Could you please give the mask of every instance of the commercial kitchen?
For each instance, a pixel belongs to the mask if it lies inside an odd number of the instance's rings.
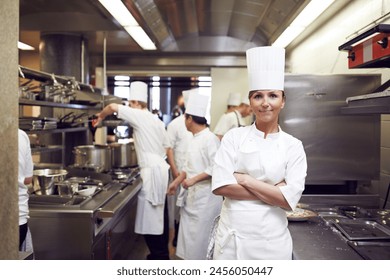
[[[0,259],[79,260],[129,259],[144,260],[148,252],[142,238],[134,232],[137,195],[142,185],[130,127],[122,120],[115,117],[106,120],[97,128],[91,127],[91,117],[109,103],[125,103],[131,81],[143,81],[149,85],[149,110],[155,112],[167,125],[175,117],[177,101],[183,90],[198,87],[211,96],[210,113],[211,132],[226,109],[228,92],[249,93],[245,51],[256,46],[278,45],[286,48],[285,91],[287,99],[279,120],[281,128],[302,141],[307,157],[308,168],[305,189],[296,211],[289,213],[289,228],[293,241],[293,258],[300,260],[390,260],[390,44],[390,0],[311,0],[119,0],[128,14],[122,20],[102,4],[116,1],[84,0],[7,0],[2,2],[2,41],[0,45],[1,122],[0,131],[0,162],[2,167],[0,179],[1,230]],[[29,200],[30,216],[29,223],[34,251],[21,252],[17,251],[18,235],[17,223],[18,217],[17,189],[9,186],[17,186],[17,127],[26,131],[31,141],[35,173]],[[309,15],[315,14],[304,9],[319,2],[324,6],[319,15],[308,22]],[[293,37],[282,40],[283,33],[292,36],[299,17],[307,20]],[[141,30],[150,40],[145,43],[138,40],[132,28]],[[114,141],[106,142],[109,131],[115,131]],[[17,41],[29,45],[30,49],[16,48]],[[133,20],[125,23],[132,14]]]

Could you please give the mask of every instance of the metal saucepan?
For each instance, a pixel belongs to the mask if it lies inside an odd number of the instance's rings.
[[[130,142],[125,144],[123,143],[113,143],[109,144],[112,150],[112,167],[115,167],[119,168],[124,167],[132,167],[137,165],[137,158],[134,143],[133,141]]]
[[[112,166],[111,163],[111,148],[106,145],[84,145],[82,146],[78,146],[74,147],[73,151],[74,157],[74,166],[78,167],[91,168],[99,172],[106,172],[110,170]]]
[[[33,172],[33,189],[35,194],[40,195],[50,195],[54,193],[55,191],[55,184],[64,180],[68,172],[66,170],[62,169],[39,169],[34,171]]]

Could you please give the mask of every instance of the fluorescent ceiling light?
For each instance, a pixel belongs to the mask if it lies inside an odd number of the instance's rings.
[[[156,46],[154,44],[145,32],[140,26],[124,26],[125,29],[130,35],[143,49],[148,50],[156,50]]]
[[[335,1],[333,0],[312,0],[302,11],[286,29],[275,41],[272,45],[281,47],[285,48],[287,46],[300,34],[321,14]]]
[[[205,82],[211,82],[211,77],[209,76],[199,76],[198,79],[198,81]]]
[[[129,81],[130,79],[130,77],[129,76],[117,75],[114,77],[115,81]]]
[[[204,81],[205,82],[200,81],[199,83],[198,81],[198,86],[201,87],[211,87],[212,86],[212,82],[208,82]]]
[[[115,86],[129,86],[130,84],[130,82],[128,81],[116,81],[114,82]]]
[[[136,42],[139,46],[146,50],[157,50],[155,45],[145,32],[139,25],[135,19],[121,0],[98,0],[106,9],[121,25],[129,34]]]
[[[31,46],[21,42],[18,42],[18,49],[23,50],[35,50],[35,48]]]

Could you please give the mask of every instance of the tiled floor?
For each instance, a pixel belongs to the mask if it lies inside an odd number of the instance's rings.
[[[128,259],[133,260],[145,260],[147,255],[149,254],[149,251],[142,235],[137,235],[136,237],[136,241],[135,243],[136,245],[134,249],[130,254],[128,258]],[[173,260],[181,260],[175,254],[175,247],[172,246],[172,240],[174,235],[174,231],[173,228],[170,232],[169,236],[170,236],[169,240],[170,240],[169,246],[170,258]]]

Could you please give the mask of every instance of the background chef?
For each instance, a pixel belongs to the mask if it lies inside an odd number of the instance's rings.
[[[117,112],[119,118],[126,120],[130,124],[133,129],[133,135],[138,164],[139,164],[142,181],[142,188],[138,195],[137,209],[135,225],[135,233],[143,234],[150,253],[146,259],[169,259],[168,242],[168,218],[166,205],[166,192],[168,184],[169,174],[169,167],[164,158],[170,145],[164,123],[149,111],[147,109],[148,86],[145,82],[136,81],[131,83],[130,90],[129,103],[130,107],[113,103],[106,106],[101,112],[96,115],[98,118],[95,126],[107,116]]]
[[[214,219],[220,212],[222,201],[222,197],[215,196],[211,190],[211,177],[215,154],[220,144],[219,139],[209,130],[206,118],[208,107],[210,97],[199,93],[197,88],[196,91],[191,91],[189,98],[185,116],[185,124],[188,130],[194,135],[189,144],[183,169],[179,176],[170,184],[168,190],[169,194],[174,194],[179,185],[188,190],[183,202],[183,206],[180,213],[180,223],[176,255],[183,259],[201,260],[206,258],[209,236]]]

